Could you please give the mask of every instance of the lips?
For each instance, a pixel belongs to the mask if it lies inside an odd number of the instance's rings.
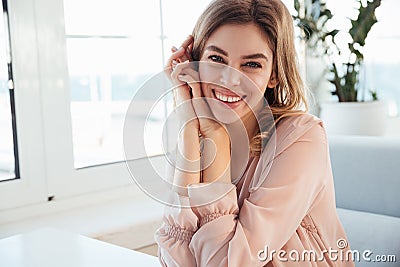
[[[214,93],[217,99],[224,102],[234,103],[240,101],[241,99],[241,97],[237,96],[229,96],[216,91]]]
[[[236,97],[240,97],[241,96],[236,93],[230,90],[221,88],[212,88],[213,91],[228,96]]]
[[[226,105],[227,105],[231,108],[233,108],[240,104],[245,96],[242,97],[231,91],[219,89],[214,89],[212,90],[215,98]]]

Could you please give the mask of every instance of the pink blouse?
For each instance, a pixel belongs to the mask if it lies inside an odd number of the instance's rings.
[[[355,266],[348,253],[350,248],[347,242],[347,238],[336,211],[334,187],[327,140],[322,121],[308,113],[283,119],[276,128],[276,149],[272,162],[265,151],[259,156],[250,158],[245,173],[236,183],[229,184],[216,182],[211,186],[203,187],[196,185],[189,186],[188,191],[189,198],[175,195],[175,202],[188,206],[192,203],[199,203],[214,194],[224,196],[219,199],[204,206],[190,208],[166,206],[162,225],[154,235],[159,247],[158,254],[162,266],[246,266]],[[260,177],[266,177],[259,186],[254,187]]]

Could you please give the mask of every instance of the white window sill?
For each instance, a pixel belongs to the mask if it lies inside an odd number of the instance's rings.
[[[44,227],[52,227],[100,239],[112,243],[134,249],[154,244],[154,232],[161,224],[161,218],[164,206],[143,193],[135,186],[131,186],[97,193],[84,195],[72,198],[52,201],[44,203],[0,212],[0,238],[2,238]]]

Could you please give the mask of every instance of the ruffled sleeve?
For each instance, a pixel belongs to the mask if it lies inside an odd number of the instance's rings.
[[[198,228],[198,218],[191,209],[189,199],[188,197],[181,196],[173,192],[170,197],[175,198],[171,201],[171,205],[166,206],[164,212],[162,225],[155,234],[155,238],[158,245],[158,258],[163,266],[196,266],[196,262],[191,251],[189,249],[189,244],[194,234]]]
[[[188,186],[188,191],[189,197],[181,196],[175,193],[171,193],[171,201],[172,205],[166,206],[163,218],[163,225],[156,231],[155,238],[159,247],[158,254],[159,259],[163,266],[198,266],[197,251],[193,249],[190,245],[197,230],[204,225],[221,217],[225,220],[229,219],[232,225],[236,219],[239,210],[237,203],[236,186],[232,184],[220,183],[202,183]]]
[[[170,164],[167,164],[166,177],[171,186],[169,193],[168,205],[164,207],[163,222],[161,226],[156,232],[154,237],[158,246],[158,257],[162,266],[196,266],[196,261],[188,247],[193,235],[198,230],[198,216],[191,210],[189,197],[181,196],[172,190],[172,183],[175,171],[175,151],[174,151],[168,155],[170,160]]]

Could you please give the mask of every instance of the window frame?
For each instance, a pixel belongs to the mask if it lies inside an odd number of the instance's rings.
[[[15,106],[15,111],[18,115],[16,121],[16,127],[18,131],[18,145],[20,173],[20,178],[6,181],[0,183],[0,209],[12,208],[45,201],[47,199],[46,174],[44,161],[45,155],[43,150],[44,144],[44,139],[42,133],[41,105],[40,92],[40,84],[37,77],[39,73],[36,40],[35,17],[32,0],[26,1],[17,0],[8,2],[8,12],[10,35],[10,43],[12,54],[14,84]],[[19,19],[21,17],[25,18],[23,20]],[[25,63],[30,61],[30,65]]]
[[[19,151],[20,179],[9,180],[0,183],[0,210],[8,209],[33,204],[46,202],[50,200],[75,196],[86,193],[99,191],[134,184],[124,161],[87,168],[79,169],[74,168],[69,87],[69,76],[67,66],[67,58],[63,8],[63,0],[14,0],[8,2],[10,36],[13,66],[15,102],[15,108],[18,115],[16,121],[19,137]]]
[[[70,108],[70,99],[69,76],[67,65],[67,55],[63,5],[63,0],[35,0],[36,8],[38,48],[42,97],[43,121],[43,131],[46,141],[45,149],[49,196],[57,198],[70,196],[132,184],[132,180],[124,162],[119,162],[81,169],[75,169],[74,164],[74,159],[72,137],[72,126]]]

